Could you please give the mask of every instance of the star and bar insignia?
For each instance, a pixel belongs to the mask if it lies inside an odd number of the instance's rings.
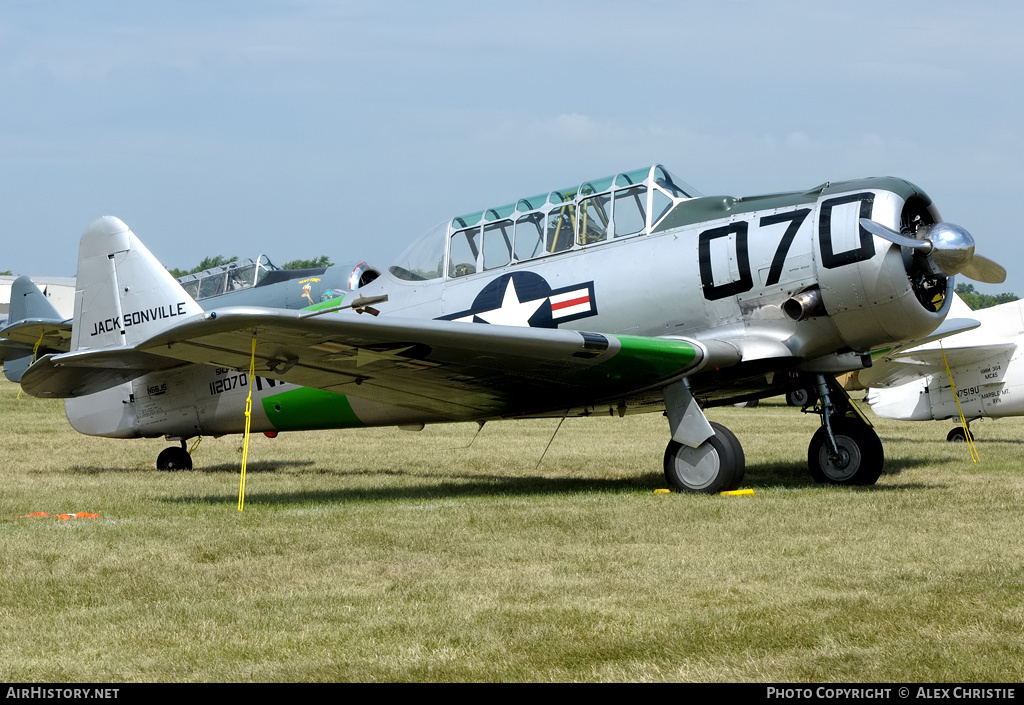
[[[593,281],[578,284],[558,289],[552,289],[545,279],[536,273],[524,271],[506,274],[488,283],[477,295],[469,309],[440,317],[440,320],[447,320],[528,327],[556,328],[562,323],[597,315],[597,309]]]

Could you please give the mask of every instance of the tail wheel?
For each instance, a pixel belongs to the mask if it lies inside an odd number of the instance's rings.
[[[184,448],[174,447],[167,447],[159,455],[157,459],[157,469],[167,471],[190,470],[193,468],[191,456]]]
[[[810,473],[817,482],[845,485],[870,485],[875,483],[880,476],[884,463],[884,453],[882,444],[875,431],[859,420],[840,417],[831,417],[830,422],[839,452],[837,456],[833,456],[825,426],[820,427],[811,440],[808,452],[808,462]]]
[[[955,427],[948,432],[946,439],[949,442],[967,442],[967,435],[962,427]]]
[[[673,440],[667,446],[664,458],[665,477],[668,483],[678,491],[711,494],[736,489],[742,481],[745,468],[745,459],[741,443],[730,430],[715,422],[710,422],[715,433],[695,449]]]
[[[816,400],[816,396],[809,389],[803,388],[789,391],[786,395],[786,401],[788,406],[806,407],[812,404]]]

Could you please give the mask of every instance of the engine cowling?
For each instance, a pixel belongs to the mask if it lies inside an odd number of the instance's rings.
[[[952,299],[954,279],[929,264],[930,260],[917,257],[910,250],[876,236],[862,226],[861,218],[869,219],[899,231],[927,226],[940,221],[939,215],[927,195],[908,182],[888,178],[885,183],[843,194],[823,193],[819,201],[817,250],[820,302],[842,339],[854,351],[865,351],[882,344],[907,342],[927,336],[945,319]]]

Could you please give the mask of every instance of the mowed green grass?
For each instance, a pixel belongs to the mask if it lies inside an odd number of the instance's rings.
[[[886,472],[874,488],[816,486],[806,473],[806,447],[818,419],[775,402],[752,409],[711,409],[709,416],[733,429],[746,448],[748,497],[660,494],[667,423],[660,415],[566,420],[539,468],[535,467],[558,420],[489,423],[477,437],[475,424],[429,427],[419,434],[390,429],[298,433],[252,439],[245,510],[237,511],[241,438],[204,439],[195,454],[196,471],[163,474],[153,468],[163,440],[108,440],[79,436],[67,425],[61,403],[17,396],[16,385],[0,383],[0,544],[0,678],[10,681],[744,681],[1021,682],[1024,678],[1024,581],[1022,420],[975,423],[980,461],[972,464],[967,446],[943,441],[950,424],[875,421],[888,453]],[[34,512],[100,514],[94,519],[16,518]]]

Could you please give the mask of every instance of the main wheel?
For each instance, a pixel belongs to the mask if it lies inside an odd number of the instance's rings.
[[[157,461],[157,469],[167,471],[190,470],[193,468],[190,454],[183,448],[173,446],[164,449],[158,456]]]
[[[946,439],[949,442],[967,442],[967,437],[963,427],[955,427],[948,432]]]
[[[673,440],[667,446],[664,458],[664,469],[667,482],[678,491],[711,494],[736,489],[742,481],[745,467],[745,459],[741,443],[730,430],[719,424],[711,422],[715,434],[695,449]]]
[[[847,485],[870,485],[875,483],[880,475],[884,464],[884,451],[880,440],[874,430],[859,420],[832,417],[831,424],[839,452],[838,458],[830,457],[830,445],[826,429],[823,425],[813,434],[808,451],[808,464],[811,475],[818,482]]]
[[[759,399],[754,399],[750,400],[733,404],[733,406],[741,408],[756,408],[759,404]]]

